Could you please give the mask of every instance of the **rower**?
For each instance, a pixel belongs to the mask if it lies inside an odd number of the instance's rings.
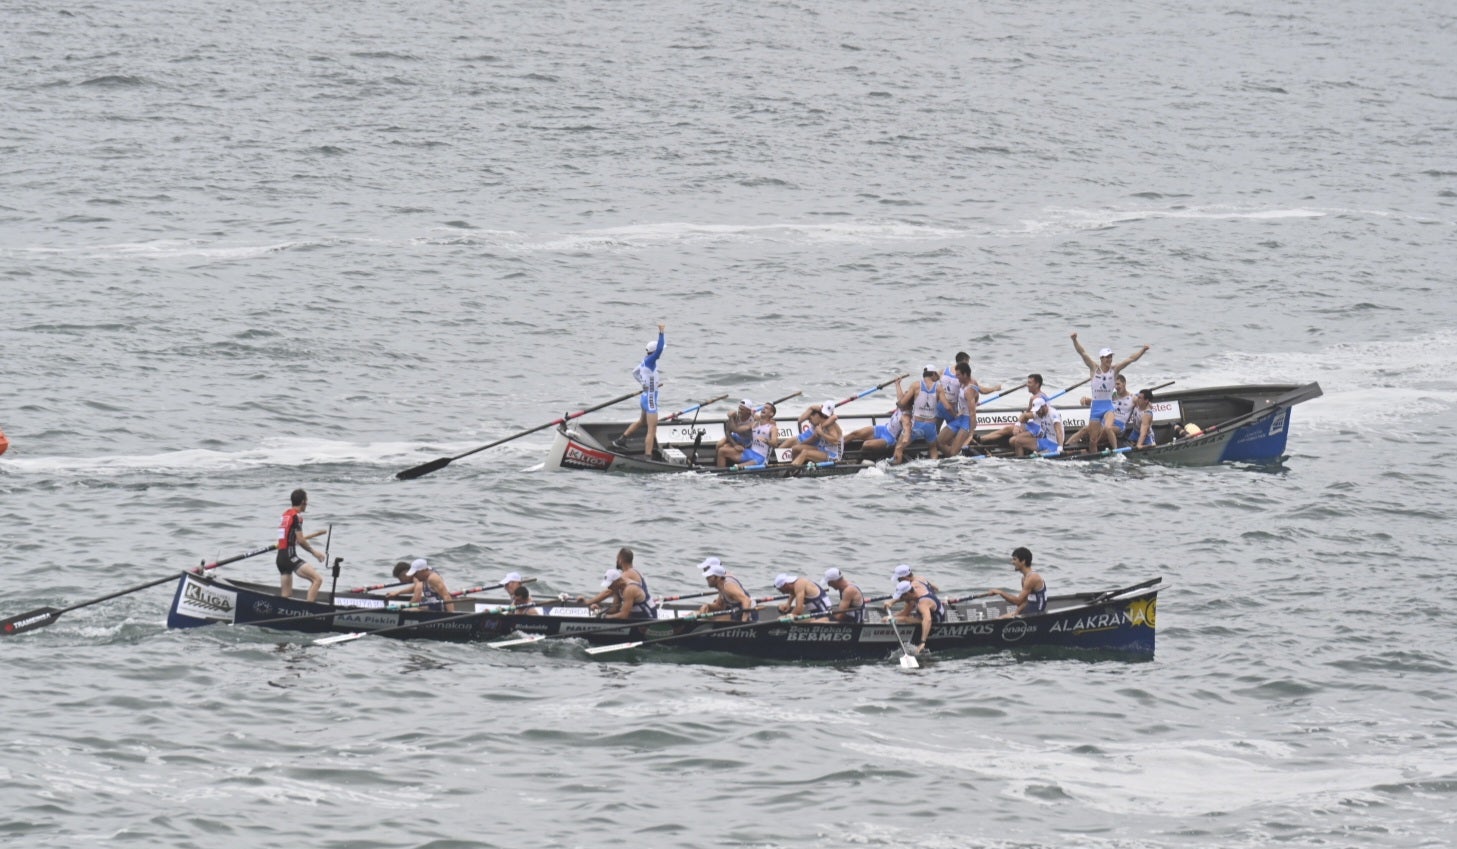
[[[512,595],[513,606],[517,608],[514,612],[518,615],[541,615],[541,609],[534,605],[529,588],[524,585],[518,585]]]
[[[905,394],[898,399],[898,403],[905,403],[908,398],[911,402],[912,418],[911,440],[924,440],[929,448],[930,459],[939,459],[938,431],[936,413],[938,405],[948,406],[939,379],[940,372],[935,365],[927,363],[923,368],[922,379]]]
[[[916,622],[920,623],[919,640],[911,654],[918,654],[925,649],[933,624],[944,622],[946,617],[946,607],[932,591],[921,595],[916,584],[908,580],[903,580],[897,583],[893,592],[894,600],[904,602],[906,606],[902,613],[896,616],[898,622]]]
[[[519,586],[524,583],[523,579],[519,572],[511,571],[500,580],[500,585],[509,596],[513,596]]]
[[[732,465],[750,465],[767,463],[772,455],[773,450],[779,443],[778,428],[776,420],[777,408],[772,402],[767,402],[754,412],[749,428],[748,444],[742,445],[728,439],[721,441],[716,456],[716,463],[720,468]],[[741,403],[747,404],[747,400]]]
[[[613,619],[646,618],[656,618],[656,610],[649,604],[647,596],[639,584],[628,581],[621,570],[612,567],[603,574],[602,585],[605,591],[613,597],[613,604],[603,612],[603,618]],[[590,608],[595,612],[598,607],[594,604]]]
[[[974,431],[977,402],[977,392],[968,363],[958,362],[955,367],[957,382],[955,389],[947,390],[943,387],[937,392],[945,392],[953,407],[952,414],[946,418],[946,428],[938,433],[940,453],[944,456],[952,457],[958,455],[970,440]]]
[[[392,570],[396,580],[402,583],[412,583],[410,605],[430,610],[455,612],[451,594],[442,577],[437,571],[429,567],[426,559],[419,558],[409,562],[399,561]],[[386,593],[386,599],[391,599],[404,594],[407,590],[402,589]]]
[[[825,581],[826,585],[837,590],[840,597],[838,605],[830,611],[829,621],[845,623],[860,623],[864,621],[865,602],[863,594],[859,587],[848,579],[839,568],[831,567],[825,571]]]
[[[1012,437],[1011,444],[1015,451],[1017,457],[1024,457],[1029,450],[1045,456],[1053,456],[1062,452],[1065,434],[1061,415],[1046,399],[1039,396],[1033,400],[1032,417],[1025,422],[1021,431]]]
[[[1027,409],[1022,412],[1017,423],[1004,426],[983,436],[978,437],[976,441],[981,444],[986,444],[1016,435],[1022,431],[1023,424],[1031,418],[1033,405],[1038,399],[1047,400],[1046,396],[1043,390],[1043,379],[1041,373],[1030,373],[1026,380],[1026,387],[1029,394]]]
[[[620,548],[615,561],[614,568],[622,573],[623,578],[629,583],[634,584],[640,588],[648,606],[657,607],[653,601],[644,576],[634,566],[634,551],[630,548],[625,546]],[[617,595],[609,588],[604,589],[591,599],[581,596],[577,596],[577,603],[591,607],[599,604],[610,596]]]
[[[905,462],[904,451],[910,440],[911,424],[911,401],[907,399],[897,405],[883,425],[867,425],[846,435],[845,440],[847,444],[854,441],[860,441],[862,455],[892,449],[892,462],[897,465]]]
[[[700,616],[721,611],[722,615],[712,616],[714,620],[730,620],[736,622],[752,622],[758,620],[758,612],[753,601],[739,580],[725,569],[718,558],[711,557],[704,560],[700,565],[708,586],[718,590],[718,597],[697,609]]]
[[[790,598],[777,607],[781,613],[797,616],[807,613],[816,614],[827,614],[830,610],[827,591],[822,587],[808,578],[789,573],[781,573],[774,578],[774,587]]]
[[[733,447],[741,450],[750,444],[752,427],[756,417],[754,404],[748,399],[742,399],[737,408],[727,415],[724,426],[725,435],[715,446],[716,456],[727,447]]]
[[[1027,547],[1018,547],[1011,553],[1011,562],[1015,570],[1022,575],[1021,592],[1015,596],[1003,590],[994,588],[987,591],[1000,597],[1014,607],[1001,618],[1036,615],[1046,612],[1047,602],[1047,590],[1045,580],[1032,569],[1033,555]]]
[[[809,421],[811,427],[800,434],[798,442],[792,447],[791,462],[792,466],[802,466],[809,462],[838,462],[842,457],[844,446],[844,436],[832,402],[828,402],[810,410]]]

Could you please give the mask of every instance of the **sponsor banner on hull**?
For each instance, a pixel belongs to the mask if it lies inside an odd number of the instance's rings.
[[[237,601],[236,592],[208,585],[195,580],[190,575],[186,579],[177,601],[176,612],[182,616],[230,623],[234,621]]]
[[[613,456],[609,453],[588,448],[577,442],[569,440],[562,457],[560,465],[565,468],[587,469],[594,470],[607,470],[613,462]]]

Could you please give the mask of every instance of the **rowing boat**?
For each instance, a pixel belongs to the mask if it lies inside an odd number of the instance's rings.
[[[694,604],[662,604],[656,618],[627,621],[618,630],[577,604],[538,599],[543,615],[495,612],[508,601],[457,599],[455,613],[389,608],[382,597],[365,593],[321,593],[316,603],[298,596],[283,599],[275,587],[186,572],[179,579],[166,622],[170,628],[186,628],[224,623],[240,625],[269,621],[264,627],[290,632],[314,634],[366,632],[412,626],[383,636],[451,641],[487,640],[522,634],[578,639],[594,647],[673,637],[666,645],[608,654],[603,657],[631,657],[663,651],[739,656],[760,660],[787,661],[883,660],[901,647],[895,628],[878,610],[868,610],[866,624],[768,620],[746,625],[693,618]],[[1006,618],[1008,606],[997,598],[955,604],[946,621],[932,627],[926,650],[938,654],[1016,649],[1073,650],[1145,658],[1154,654],[1157,593],[1165,586],[1156,578],[1126,587],[1050,597],[1045,614]]]
[[[1292,407],[1323,394],[1318,382],[1303,384],[1266,384],[1216,387],[1160,392],[1152,405],[1155,445],[1138,451],[1118,453],[1131,458],[1175,465],[1204,466],[1225,463],[1270,464],[1284,459]],[[858,442],[848,443],[839,462],[790,466],[786,447],[779,449],[769,463],[735,468],[715,468],[715,448],[726,432],[727,419],[717,417],[660,424],[656,432],[656,449],[651,457],[641,453],[641,441],[626,449],[614,448],[613,441],[624,433],[627,423],[577,421],[559,426],[544,468],[639,473],[691,472],[750,477],[791,477],[853,474],[889,456],[889,450],[867,450]],[[1017,421],[1023,407],[1000,405],[978,410],[976,432],[982,436]],[[841,427],[846,431],[888,422],[890,410],[879,413],[840,414]],[[1059,407],[1069,439],[1088,423],[1087,407]],[[962,454],[971,457],[1012,457],[1012,450],[1004,445],[971,445]],[[798,436],[792,418],[779,422],[779,438],[785,446]],[[1114,452],[1105,451],[1086,453],[1065,453],[1052,460],[1098,460]],[[928,445],[923,441],[912,442],[903,453],[908,460],[928,457]],[[1191,424],[1197,426],[1198,435],[1188,436]]]

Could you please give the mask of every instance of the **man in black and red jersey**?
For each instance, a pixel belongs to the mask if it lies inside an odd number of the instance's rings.
[[[327,556],[313,547],[303,533],[303,512],[307,509],[308,500],[306,491],[300,487],[291,493],[291,508],[283,513],[279,528],[276,563],[280,576],[281,595],[286,598],[292,595],[294,573],[311,582],[306,599],[311,603],[315,601],[322,584],[322,577],[312,566],[304,563],[297,553],[297,549],[301,548],[310,553],[322,564]]]

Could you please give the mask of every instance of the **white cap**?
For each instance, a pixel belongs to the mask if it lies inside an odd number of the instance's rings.
[[[836,567],[830,567],[825,572],[824,577],[826,584],[844,578],[843,573]]]
[[[752,410],[755,406],[751,400],[747,399],[742,399],[739,403],[741,407],[747,408]]]
[[[1042,407],[1049,406],[1049,401],[1044,395],[1038,394],[1032,395],[1032,397],[1029,409],[1034,410],[1040,410]]]
[[[928,363],[923,366],[923,375],[927,373],[935,373],[939,375],[940,371],[936,365],[931,363]]]
[[[522,582],[523,580],[519,572],[510,572],[500,582],[502,585],[513,582]]]
[[[828,401],[820,406],[820,412],[827,417],[833,416],[835,413],[835,406],[833,402],[828,402]]]
[[[896,598],[903,596],[913,590],[913,585],[910,581],[902,580],[896,584],[893,594]]]
[[[420,558],[412,562],[406,574],[407,577],[429,569],[426,559]]]
[[[719,558],[715,557],[708,557],[697,566],[701,570],[706,571],[712,568],[712,567],[721,566],[721,562]]]
[[[648,342],[645,346],[645,352],[650,353],[656,351],[657,347],[657,340],[655,339]]]
[[[781,588],[788,584],[792,583],[797,579],[796,575],[789,573],[779,573],[774,579],[774,585],[776,589]]]
[[[893,579],[899,581],[905,579],[911,575],[913,571],[909,565],[905,564],[900,564],[895,569],[893,573]]]
[[[726,576],[726,571],[722,565],[716,562],[705,570],[705,577],[722,577]]]
[[[607,587],[616,581],[622,578],[622,572],[615,568],[610,568],[604,572],[602,582],[602,587]]]
[[[1100,358],[1105,357],[1113,356],[1114,354],[1113,349],[1105,347],[1106,348],[1101,349],[1099,353]]]

